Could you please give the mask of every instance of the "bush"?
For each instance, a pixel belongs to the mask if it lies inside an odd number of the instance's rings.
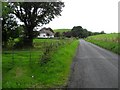
[[[23,38],[19,38],[19,39],[14,45],[14,49],[19,49],[23,48],[23,44],[24,46],[23,42]]]

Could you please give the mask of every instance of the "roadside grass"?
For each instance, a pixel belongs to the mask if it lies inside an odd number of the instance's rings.
[[[120,42],[119,44],[120,38],[120,33],[114,33],[110,34],[103,34],[99,35],[91,36],[85,39],[87,41],[95,44],[109,50],[120,55],[120,47],[119,49],[120,45]]]
[[[72,59],[75,53],[75,51],[78,45],[78,40],[71,40],[73,41],[67,40],[64,45],[58,46],[58,48],[51,51],[52,55],[49,62],[41,66],[39,62],[40,60],[41,55],[43,51],[42,49],[35,47],[35,49],[31,49],[31,51],[24,50],[17,50],[13,52],[11,51],[3,51],[2,58],[2,62],[3,80],[2,84],[3,88],[46,88],[46,87],[50,88],[59,87],[63,87],[66,85],[68,78],[68,77],[70,70],[70,65],[72,61]],[[38,44],[39,41],[39,46],[43,45],[44,46],[43,42],[47,42],[47,44],[52,42],[57,43],[52,40],[51,39],[47,41],[43,39],[37,39],[33,42]],[[63,43],[64,40],[60,41],[59,39],[58,41]],[[12,53],[14,53],[14,57],[13,55]]]

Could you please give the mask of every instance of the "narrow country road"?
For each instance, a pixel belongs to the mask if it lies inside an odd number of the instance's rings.
[[[70,78],[68,84],[68,88],[118,88],[118,55],[115,54],[109,51],[99,47],[91,43],[87,42],[83,40],[80,40],[80,43],[77,50],[76,55],[73,61],[73,63],[71,67],[71,73]]]

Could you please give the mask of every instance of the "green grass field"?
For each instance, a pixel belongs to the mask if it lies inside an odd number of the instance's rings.
[[[71,29],[55,29],[54,32],[58,32],[63,33],[64,32],[71,31]]]
[[[110,34],[103,34],[99,35],[91,36],[85,39],[86,40],[97,45],[109,50],[118,54],[120,54],[120,50],[119,49],[120,45],[119,41],[120,43],[120,33],[114,33]]]
[[[3,80],[2,84],[3,88],[41,88],[46,87],[51,88],[58,87],[62,87],[66,86],[66,85],[70,71],[70,68],[73,56],[74,56],[76,49],[78,45],[78,40],[70,40],[44,39],[35,39],[34,42],[34,46],[36,47],[30,50],[22,50],[8,51],[4,51],[3,49],[2,60],[2,74]],[[44,50],[44,47],[49,45],[53,45],[51,50],[53,50],[54,51],[50,51],[50,59],[46,64],[42,65],[40,64],[40,60]]]

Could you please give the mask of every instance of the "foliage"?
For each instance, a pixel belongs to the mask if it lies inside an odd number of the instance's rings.
[[[72,35],[73,37],[86,38],[88,35],[87,30],[82,28],[81,26],[74,26],[72,30],[71,29]]]
[[[62,32],[63,36],[70,38],[71,37],[75,37],[78,38],[76,37],[82,38],[86,38],[88,36],[88,32],[85,28],[84,30],[81,26],[75,26],[70,30],[72,31],[63,32],[63,34]]]
[[[61,36],[60,32],[56,32],[54,36],[56,37],[60,37]]]
[[[38,34],[39,36],[39,31],[33,31],[33,37],[36,38],[37,38]]]
[[[100,34],[105,34],[105,32],[103,31],[101,31]]]
[[[71,37],[81,38],[85,38],[89,36],[101,34],[105,34],[105,32],[104,31],[98,32],[93,32],[89,31],[86,29],[82,28],[82,26],[74,26],[71,30],[70,32],[70,30],[66,30],[66,31],[62,33],[62,36],[70,38]],[[61,29],[61,31],[62,31],[62,30]]]
[[[24,34],[24,39],[23,41],[25,46],[31,46],[29,47],[33,46],[33,37],[34,39],[33,33],[33,29],[38,26],[40,26],[44,24],[47,24],[55,18],[55,16],[59,16],[62,14],[60,14],[62,11],[62,7],[64,7],[64,3],[59,1],[60,2],[11,2],[9,3],[10,7],[12,10],[12,12],[11,13],[15,15],[23,22],[25,27],[24,26],[24,30],[25,36]]]
[[[19,37],[19,32],[17,23],[13,15],[11,14],[10,13],[11,9],[10,11],[10,8],[9,8],[7,3],[3,2],[2,5],[2,10],[3,8],[2,12],[3,10],[2,21],[2,45],[3,47],[7,47],[7,45],[8,45],[10,40],[15,40],[13,39]]]
[[[72,37],[72,32],[70,31],[66,31],[68,32],[63,32],[63,36],[70,38]]]

